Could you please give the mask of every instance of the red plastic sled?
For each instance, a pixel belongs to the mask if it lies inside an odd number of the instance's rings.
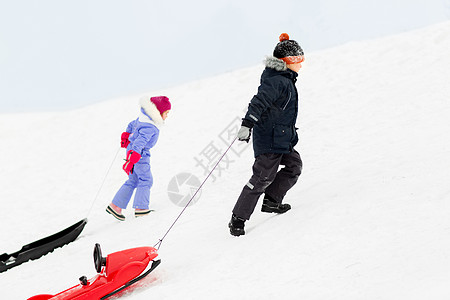
[[[150,247],[144,247],[134,248],[117,252],[110,254],[106,257],[102,257],[100,245],[96,244],[94,250],[94,262],[96,270],[98,274],[89,280],[84,275],[79,279],[81,283],[55,295],[44,294],[33,296],[27,300],[45,300],[74,299],[78,300],[87,299],[106,299],[111,296],[135,283],[145,277],[151,272],[160,264],[161,260],[153,260],[158,256],[156,248]],[[148,269],[149,262],[153,263]]]

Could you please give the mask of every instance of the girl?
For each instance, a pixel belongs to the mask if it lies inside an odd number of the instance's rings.
[[[122,169],[129,175],[128,179],[122,186],[106,209],[107,212],[120,221],[124,221],[125,217],[122,213],[122,209],[126,208],[130,200],[135,189],[136,189],[133,205],[136,218],[150,213],[149,206],[150,188],[152,187],[153,179],[150,168],[150,150],[157,142],[159,135],[159,126],[163,124],[168,115],[171,105],[169,99],[165,96],[151,97],[145,96],[140,99],[140,104],[141,108],[139,117],[128,124],[126,131],[121,134],[121,146],[127,150],[126,161]]]

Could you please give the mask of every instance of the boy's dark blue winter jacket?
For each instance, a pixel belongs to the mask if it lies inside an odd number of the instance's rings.
[[[260,85],[257,93],[250,102],[243,124],[250,123],[254,124],[253,131],[253,145],[255,157],[265,153],[287,153],[291,152],[298,141],[298,137],[295,126],[298,113],[298,93],[295,84],[298,73],[286,68],[286,64],[281,60],[274,57],[269,57],[266,61],[266,67],[261,76]]]

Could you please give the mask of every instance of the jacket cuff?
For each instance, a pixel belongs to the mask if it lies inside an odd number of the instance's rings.
[[[242,118],[242,123],[241,125],[249,128],[253,128],[254,127],[254,123],[253,122],[249,120],[244,118],[243,120]]]

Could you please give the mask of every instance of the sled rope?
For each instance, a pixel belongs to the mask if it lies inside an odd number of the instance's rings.
[[[155,244],[154,248],[159,249],[163,241],[168,234],[174,226],[175,224],[180,218],[192,201],[198,193],[207,180],[208,180],[212,173],[216,168],[230,149],[236,140],[237,138],[236,136],[231,143],[225,151],[211,170],[204,180],[197,189],[196,191],[184,207],[173,223],[171,225],[162,238]]]
[[[86,217],[87,219],[90,214],[95,203],[96,202],[99,195],[109,174],[114,163],[116,159],[121,148],[122,147],[119,147],[115,154],[115,155],[107,171],[99,188],[92,202],[89,210]]]

